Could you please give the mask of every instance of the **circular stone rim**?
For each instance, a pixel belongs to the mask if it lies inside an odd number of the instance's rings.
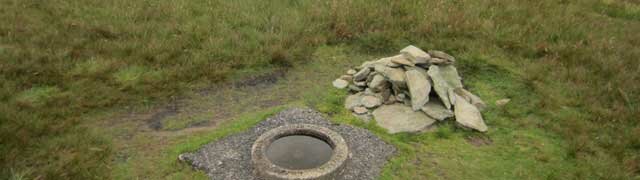
[[[325,127],[309,124],[294,124],[292,125],[287,125],[275,128],[261,135],[254,143],[251,150],[252,161],[254,168],[254,172],[260,177],[272,179],[329,179],[339,173],[348,158],[348,148],[346,142],[340,134]],[[317,167],[309,169],[289,169],[281,167],[271,162],[266,156],[266,152],[271,143],[280,138],[294,135],[304,135],[313,137],[324,141],[331,146],[333,152],[329,160],[325,163]]]

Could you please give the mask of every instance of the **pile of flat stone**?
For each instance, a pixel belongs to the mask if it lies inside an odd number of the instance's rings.
[[[333,86],[340,89],[347,89],[352,93],[345,101],[345,107],[361,118],[367,120],[374,117],[379,126],[386,128],[390,133],[407,132],[418,132],[429,128],[436,122],[454,118],[457,123],[463,127],[485,132],[488,128],[485,124],[480,112],[486,105],[479,97],[464,89],[461,79],[454,65],[456,58],[442,51],[432,50],[426,52],[414,46],[408,46],[400,51],[400,55],[364,62],[361,66],[348,70],[346,74],[333,81]]]

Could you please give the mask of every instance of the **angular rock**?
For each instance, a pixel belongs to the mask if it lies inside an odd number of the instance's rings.
[[[495,102],[496,106],[504,106],[510,102],[510,99],[501,99],[499,100],[498,100]]]
[[[409,69],[405,72],[406,76],[406,82],[410,93],[411,99],[411,105],[413,110],[416,111],[420,110],[429,100],[429,95],[431,88],[431,84],[428,78],[428,76],[425,70],[421,68],[407,68]]]
[[[345,108],[349,110],[354,110],[352,109],[358,106],[362,106],[362,102],[361,101],[362,97],[362,93],[355,93],[357,94],[349,95],[345,100]]]
[[[359,92],[365,90],[361,87],[353,84],[350,84],[349,86],[348,84],[348,88],[349,90]]]
[[[396,96],[401,93],[403,93],[403,90],[401,89],[397,86],[392,83],[391,86],[391,88],[393,95],[397,95]]]
[[[464,89],[460,88],[456,88],[455,91],[456,93],[464,98],[473,105],[475,106],[481,111],[486,108],[486,103],[479,98],[479,97]]]
[[[367,78],[367,77],[371,71],[371,69],[369,68],[364,68],[362,69],[354,75],[354,80],[357,81],[361,81]]]
[[[441,121],[454,116],[454,112],[450,110],[445,108],[442,103],[439,99],[432,99],[423,106],[421,110],[426,114],[432,118]]]
[[[376,65],[378,66],[375,66],[375,71],[380,73],[388,79],[391,83],[400,88],[405,88],[406,86],[406,79],[404,70],[400,68],[393,68],[385,66],[380,65]]]
[[[365,93],[362,95],[374,95],[377,94],[370,89],[372,88],[366,88],[363,93]]]
[[[431,58],[428,60],[430,64],[441,65],[445,65],[450,64],[453,62],[444,59],[438,58]]]
[[[448,109],[451,109],[451,102],[449,97],[449,93],[448,93],[451,88],[440,78],[436,76],[434,76],[430,74],[430,76],[433,82],[433,88],[436,93],[445,107]]]
[[[455,90],[451,88],[449,88],[447,92],[447,93],[449,100],[449,101],[451,105],[455,105],[456,98],[455,94],[457,94],[453,91]]]
[[[352,81],[353,80],[353,76],[349,75],[342,75],[341,77],[340,75],[340,79],[342,79],[348,82]]]
[[[406,59],[401,53],[400,55],[392,56],[393,57],[382,58],[386,61],[387,61],[389,62],[385,62],[385,65],[389,67],[400,67],[403,65],[401,64],[396,63],[393,61],[399,61],[397,60],[393,60],[396,59]]]
[[[378,125],[388,130],[388,132],[392,134],[402,132],[418,132],[424,130],[437,121],[429,117],[424,113],[420,111],[414,111],[409,107],[404,105],[398,104],[393,104],[391,105],[385,105],[380,107],[373,111],[373,115]]]
[[[362,63],[358,68],[362,68],[360,69],[367,68],[371,68],[378,64],[380,64],[379,62],[375,61],[366,61]]]
[[[456,88],[463,88],[462,82],[462,78],[459,75],[455,66],[451,65],[435,65],[430,67],[434,67],[441,76],[447,82],[449,86],[455,89]]]
[[[447,65],[443,66],[439,65],[432,65],[427,72],[433,82],[432,86],[440,98],[447,109],[451,109],[451,101],[449,97],[449,91],[456,88],[462,88],[462,84],[461,79],[458,75],[457,70],[451,65]]]
[[[397,94],[396,98],[399,102],[403,102],[404,100],[405,98],[406,100],[406,95],[402,93],[398,93],[400,94]]]
[[[369,83],[372,81],[375,76],[376,75],[380,73],[374,71],[374,72],[369,73],[369,74],[366,79],[366,82]]]
[[[365,87],[367,83],[366,81],[354,81],[354,85],[361,87]]]
[[[456,100],[454,114],[457,122],[464,127],[465,127],[477,130],[481,132],[487,132],[488,128],[485,123],[480,112],[477,107],[468,102],[466,99],[456,94]]]
[[[353,109],[354,113],[358,114],[359,115],[366,114],[369,110],[367,108],[360,106],[355,107]]]
[[[333,86],[339,89],[343,89],[347,87],[349,84],[349,82],[342,79],[337,79],[335,80],[334,80],[332,84],[333,84]]]
[[[392,67],[399,67],[402,65],[395,63],[394,64],[391,60],[397,57],[395,56],[391,57],[383,58],[373,61],[368,61],[363,63],[360,67],[363,68],[372,68],[377,65],[382,65]]]
[[[415,64],[424,64],[428,63],[428,59],[430,59],[431,58],[429,54],[428,54],[422,50],[412,45],[410,45],[401,50],[400,53],[410,60]]]
[[[390,89],[389,88],[385,88],[387,89],[384,89],[377,94],[377,96],[380,96],[382,98],[383,102],[387,100],[387,98],[388,100],[391,95],[392,97],[392,93]]]
[[[391,95],[384,103],[385,105],[389,105],[395,103],[397,101],[395,97],[396,96]]]
[[[409,98],[405,98],[405,100],[404,98],[402,103],[405,105],[410,107],[411,105],[411,100]]]
[[[368,87],[373,89],[372,90],[375,92],[379,92],[383,90],[388,88],[388,83],[382,75],[378,74],[376,74],[372,79],[369,84]]]
[[[415,66],[415,63],[412,61],[411,61],[403,56],[402,57],[394,58],[391,59],[391,62],[398,64],[409,66]]]
[[[442,51],[434,50],[429,50],[428,53],[433,57],[442,59],[446,61],[446,63],[453,63],[457,60],[454,57]]]
[[[378,97],[369,95],[365,95],[367,96],[363,96],[361,100],[362,105],[363,105],[368,108],[374,108],[382,104],[382,99]]]

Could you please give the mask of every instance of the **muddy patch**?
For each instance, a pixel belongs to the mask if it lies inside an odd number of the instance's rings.
[[[246,99],[248,94],[253,94],[260,93],[260,90],[256,90],[256,87],[260,87],[260,89],[266,89],[274,85],[286,75],[286,69],[280,69],[267,73],[248,77],[231,83],[231,86],[219,86],[202,90],[198,93],[199,97],[186,97],[173,100],[166,105],[151,111],[152,114],[145,121],[148,128],[156,131],[163,130],[167,130],[166,123],[174,118],[178,120],[187,119],[192,119],[193,122],[186,122],[184,127],[170,130],[174,131],[186,128],[193,128],[213,125],[217,121],[234,117],[226,109],[232,104],[238,104],[241,99]],[[262,108],[277,106],[284,103],[276,99],[255,99],[254,106]],[[202,114],[210,114],[203,117],[194,117]]]
[[[492,145],[493,143],[489,136],[483,135],[472,135],[474,136],[469,136],[465,137],[465,140],[469,143],[477,147],[484,146]]]
[[[234,83],[234,87],[238,88],[247,87],[252,87],[262,85],[272,85],[278,82],[278,80],[284,77],[287,71],[283,69],[279,69],[265,74],[254,76],[249,77]]]
[[[153,130],[161,130],[163,127],[163,120],[169,117],[174,116],[178,114],[181,106],[179,102],[179,101],[174,99],[167,105],[163,107],[159,108],[151,115],[151,117],[146,120],[148,127]]]

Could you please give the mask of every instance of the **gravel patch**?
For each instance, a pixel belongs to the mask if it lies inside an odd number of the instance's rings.
[[[189,163],[196,168],[205,171],[211,179],[259,179],[252,174],[253,169],[251,162],[251,148],[255,140],[262,134],[272,129],[283,125],[303,123],[319,125],[330,129],[337,132],[344,138],[351,153],[350,161],[348,161],[339,179],[357,179],[361,180],[374,179],[378,176],[382,168],[391,156],[395,154],[396,150],[392,145],[386,143],[370,132],[364,129],[347,125],[340,125],[332,123],[322,116],[322,114],[310,109],[293,108],[281,112],[261,122],[254,127],[243,132],[231,135],[214,142],[205,145],[196,152],[181,154],[178,159]]]

